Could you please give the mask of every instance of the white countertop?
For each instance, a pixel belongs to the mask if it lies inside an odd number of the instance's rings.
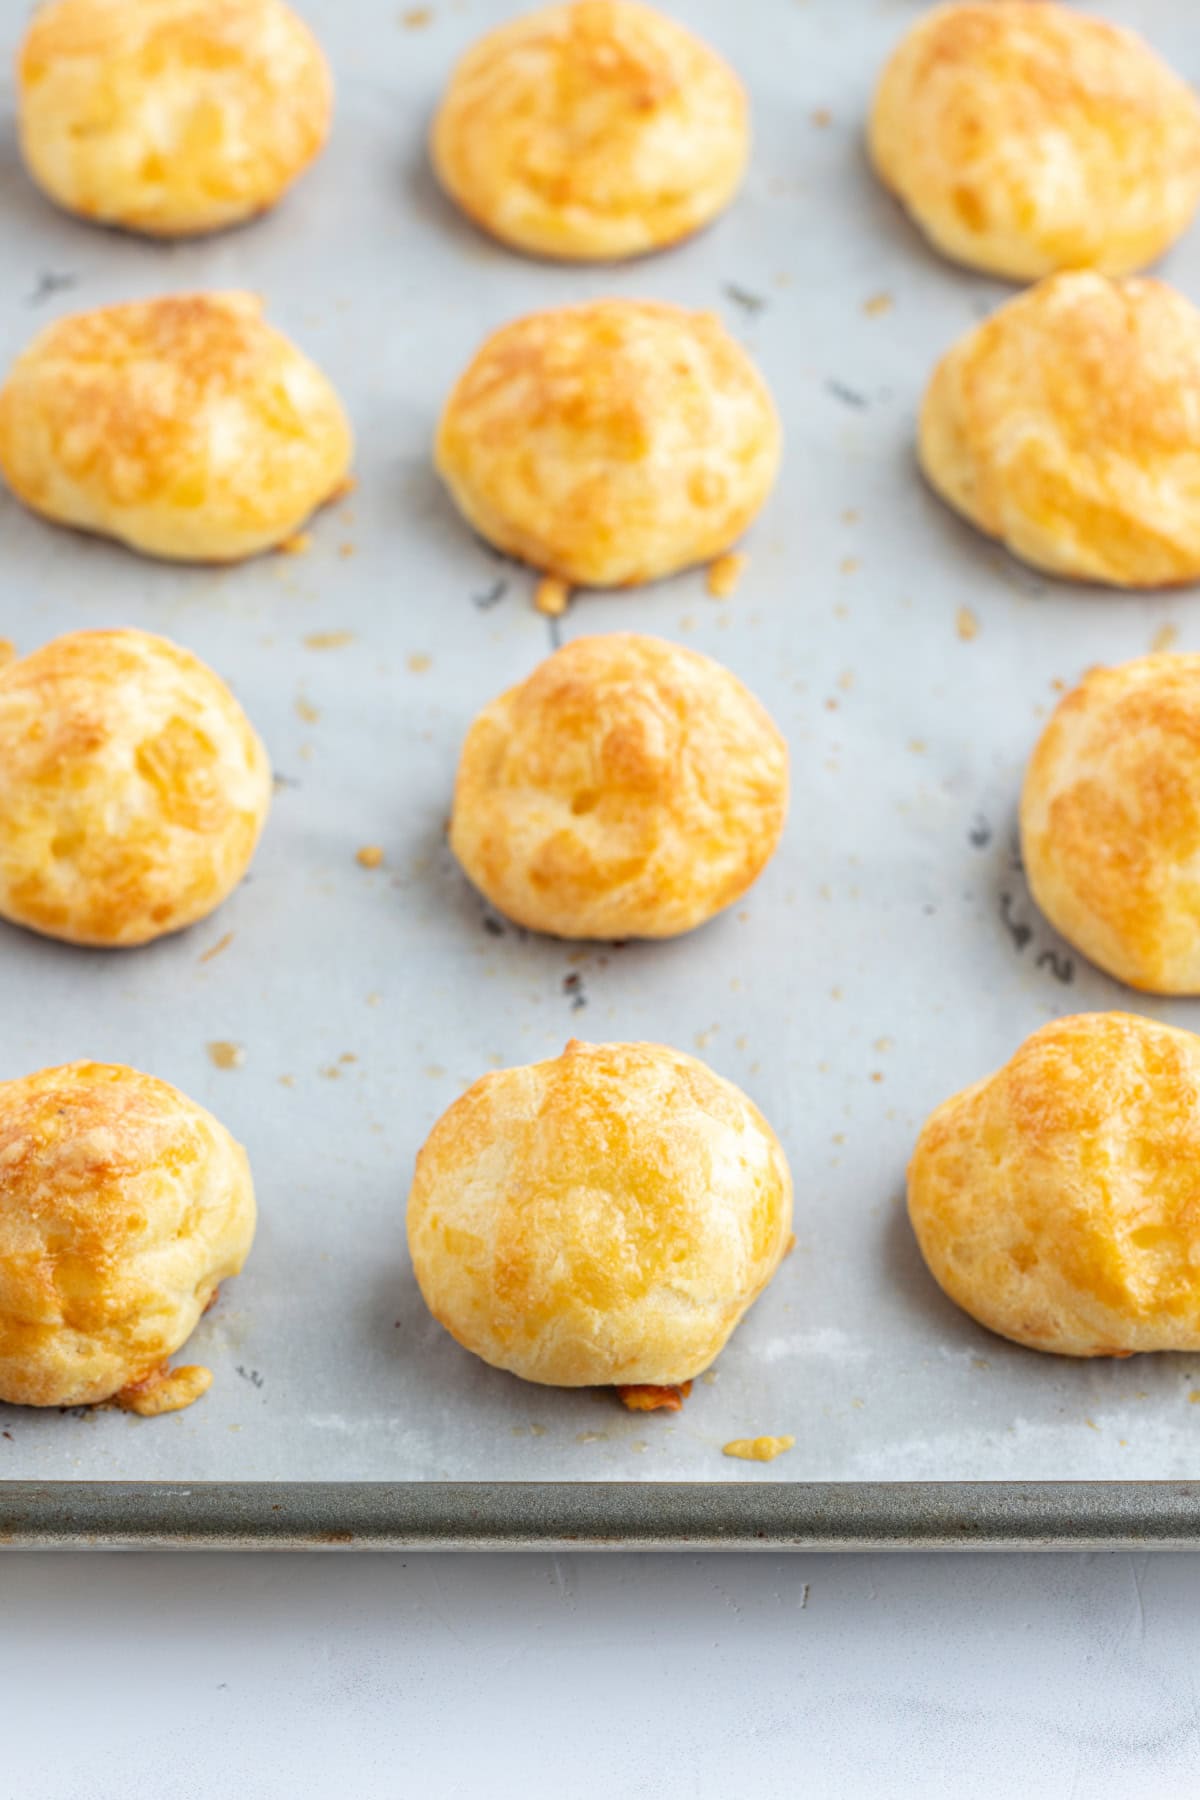
[[[925,1800],[1172,1800],[1200,1789],[1200,1556],[733,1556],[11,1555],[0,1560],[4,1791],[23,1800],[326,1800],[400,1800],[672,1797],[754,1800],[918,1796]]]

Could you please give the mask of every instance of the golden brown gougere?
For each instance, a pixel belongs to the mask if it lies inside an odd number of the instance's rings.
[[[315,365],[263,319],[260,300],[246,292],[175,295],[68,316],[40,332],[12,367],[0,391],[0,472],[19,500],[53,521],[110,537],[153,557],[204,562],[234,562],[285,542],[345,484],[352,450],[350,427],[334,389]]]
[[[919,443],[922,467],[932,485],[955,510],[1028,563],[1058,575],[1133,589],[1187,583],[1200,578],[1200,314],[1188,299],[1164,284],[1141,277],[1117,282],[1097,273],[1056,275],[1003,306],[953,347],[936,368],[923,402]]]
[[[673,936],[704,923],[747,891],[773,855],[785,823],[788,793],[788,746],[763,707],[735,676],[712,659],[653,637],[618,633],[573,640],[482,711],[467,734],[458,767],[450,843],[469,877],[498,910],[527,928],[570,939],[617,939]]]
[[[713,1361],[746,1311],[773,1277],[790,1242],[791,1182],[780,1144],[760,1113],[739,1090],[688,1055],[653,1044],[572,1044],[557,1059],[489,1074],[474,1084],[439,1120],[419,1155],[408,1207],[408,1241],[420,1289],[431,1311],[459,1343],[485,1361],[535,1383],[572,1387],[605,1385],[680,1389]]]
[[[1187,227],[1200,200],[1200,105],[1191,89],[1134,32],[1051,0],[958,0],[922,11],[888,62],[877,90],[870,122],[870,148],[877,171],[937,248],[955,261],[1014,280],[1034,280],[1062,269],[1092,268],[1114,275],[1131,273],[1152,263]]]
[[[139,945],[204,918],[228,896],[249,865],[269,808],[272,778],[265,749],[239,704],[220,678],[191,653],[147,632],[122,630],[72,633],[0,668],[0,918],[78,944],[112,947]]]
[[[625,258],[672,244],[710,222],[730,202],[742,179],[749,155],[748,108],[744,89],[725,61],[681,25],[636,0],[578,0],[521,15],[475,42],[455,69],[434,122],[431,149],[440,182],[469,216],[493,235],[532,254],[579,261]]]
[[[131,1410],[154,1415],[188,1404],[209,1386],[209,1371],[199,1368],[167,1369],[168,1358],[184,1344],[224,1281],[240,1272],[251,1246],[256,1219],[253,1188],[246,1155],[214,1117],[166,1083],[125,1067],[80,1062],[0,1084],[0,1401],[33,1406],[76,1406],[116,1399]]]
[[[1034,1349],[1080,1358],[1200,1348],[1200,1039],[1183,1031],[1119,1012],[1063,1018],[1033,1033],[1002,1069],[943,1103],[924,1124],[911,1162],[908,1183],[909,1214],[925,1261],[948,1297],[992,1331]]]
[[[88,219],[159,237],[188,236],[236,224],[272,207],[321,149],[329,131],[333,86],[324,56],[308,28],[283,0],[48,0],[35,10],[18,58],[18,121],[22,152],[32,177],[57,204]]]
[[[516,320],[488,338],[452,391],[442,416],[436,442],[437,467],[469,524],[498,548],[575,585],[624,586],[648,581],[718,556],[734,544],[761,509],[776,476],[780,455],[780,428],[770,394],[750,360],[715,316],[658,303],[612,300],[565,307]]]
[[[1021,802],[1022,859],[1035,899],[1054,927],[1086,956],[1110,974],[1136,988],[1167,994],[1200,994],[1200,655],[1163,653],[1091,672],[1059,703],[1029,762]]]

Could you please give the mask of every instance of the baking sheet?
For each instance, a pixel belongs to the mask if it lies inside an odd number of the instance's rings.
[[[0,128],[0,357],[60,312],[173,289],[246,285],[333,376],[357,424],[359,491],[317,521],[310,551],[222,571],[170,568],[44,525],[0,498],[5,590],[0,631],[27,651],[62,630],[127,624],[167,632],[227,675],[266,739],[282,784],[251,877],[219,913],[187,934],[129,954],[79,952],[0,926],[0,1076],[85,1056],[126,1061],[165,1077],[210,1107],[249,1148],[262,1220],[253,1259],[189,1344],[216,1377],[203,1403],[165,1419],[0,1409],[0,1475],[11,1481],[9,1517],[72,1516],[47,1482],[635,1483],[642,1535],[654,1535],[655,1483],[722,1483],[699,1507],[815,1482],[1177,1481],[1200,1473],[1200,1355],[1075,1364],[1037,1356],[990,1337],[949,1306],[924,1273],[902,1211],[903,1165],[923,1117],[946,1094],[1000,1063],[1032,1028],[1065,1011],[1123,1006],[1200,1029],[1200,1005],[1136,999],[1075,958],[1035,914],[1014,856],[1016,798],[1024,761],[1061,684],[1164,640],[1200,650],[1196,596],[1117,597],[1041,581],[957,523],[922,487],[911,454],[916,406],[936,355],[1010,290],[937,261],[868,175],[861,125],[881,58],[920,7],[905,0],[673,0],[673,10],[729,54],[752,88],[757,152],[745,193],[714,230],[670,254],[604,271],[544,266],[493,247],[438,196],[422,153],[429,114],[454,55],[511,10],[510,0],[439,0],[425,22],[378,0],[305,0],[339,78],[339,114],[330,150],[277,214],[196,245],[160,246],[97,231],[52,212],[19,171],[6,86]],[[797,1180],[796,1252],[680,1416],[629,1416],[605,1393],[540,1390],[483,1367],[424,1313],[403,1249],[403,1207],[413,1155],[440,1110],[485,1069],[555,1054],[569,1036],[659,1039],[696,1052],[751,1093],[781,1134]],[[655,632],[719,656],[761,694],[793,746],[794,812],[780,856],[741,908],[675,944],[578,948],[529,937],[491,917],[454,867],[443,838],[458,745],[476,709],[531,669],[558,636],[630,628]],[[428,448],[443,395],[486,331],[521,311],[609,292],[716,309],[764,367],[786,422],[781,486],[749,539],[750,566],[732,601],[708,598],[702,571],[635,593],[577,598],[559,627],[531,609],[532,578],[474,541],[436,484]],[[1200,75],[1200,24],[1170,0],[1127,0],[1095,9],[1145,29],[1187,75]],[[797,1448],[766,1470],[721,1457],[730,1437],[793,1433]],[[1163,266],[1168,277],[1200,296],[1200,229]],[[214,1067],[211,1043],[243,1045],[242,1067]],[[9,7],[3,29],[6,66],[25,13]],[[355,850],[380,843],[385,869],[359,868]]]

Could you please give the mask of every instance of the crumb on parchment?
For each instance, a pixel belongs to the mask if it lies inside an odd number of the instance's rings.
[[[971,609],[965,606],[959,606],[956,617],[956,631],[959,638],[963,641],[971,641],[979,634],[979,622],[977,617]]]
[[[383,848],[377,845],[367,845],[360,848],[356,853],[356,860],[361,867],[368,869],[376,869],[382,866],[385,854]]]
[[[708,566],[706,583],[708,595],[721,600],[732,597],[738,587],[749,560],[745,553],[731,552],[715,558]]]
[[[539,582],[535,592],[534,603],[537,610],[546,616],[558,617],[565,613],[570,596],[570,586],[560,578],[553,576],[545,576]]]
[[[207,1367],[190,1365],[173,1370],[165,1365],[141,1380],[114,1395],[116,1404],[123,1410],[132,1412],[142,1417],[153,1417],[186,1408],[207,1392],[212,1382],[212,1373]]]
[[[635,1412],[649,1412],[659,1410],[674,1412],[682,1410],[683,1401],[690,1393],[693,1385],[690,1380],[681,1384],[667,1386],[643,1385],[618,1385],[617,1392],[622,1403],[628,1410]]]
[[[354,642],[354,632],[340,629],[313,632],[306,635],[303,641],[306,648],[316,651],[324,651],[342,648]]]
[[[762,1435],[757,1437],[733,1440],[723,1446],[722,1453],[726,1456],[742,1460],[766,1463],[791,1450],[796,1442],[792,1435],[775,1436]]]

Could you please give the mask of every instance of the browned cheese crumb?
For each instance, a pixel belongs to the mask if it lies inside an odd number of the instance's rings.
[[[758,1437],[733,1440],[723,1446],[723,1455],[737,1459],[765,1463],[794,1448],[795,1438],[790,1435],[777,1436],[763,1435]]]
[[[138,1382],[120,1391],[115,1397],[117,1406],[143,1417],[153,1417],[187,1408],[207,1392],[212,1382],[212,1372],[204,1366],[191,1365],[172,1370],[165,1365]]]
[[[707,573],[707,590],[710,596],[723,600],[731,597],[735,593],[749,560],[745,554],[734,552],[717,557],[709,566]]]
[[[546,616],[557,617],[565,613],[570,595],[570,589],[567,583],[557,577],[545,575],[539,583],[535,592],[534,603],[537,610]]]
[[[354,641],[354,633],[348,630],[330,630],[310,633],[303,640],[306,648],[316,651],[324,651],[342,648]]]
[[[691,1392],[692,1384],[690,1380],[681,1384],[668,1386],[640,1385],[618,1385],[617,1392],[622,1403],[628,1410],[636,1412],[649,1412],[657,1410],[676,1412],[682,1410],[683,1401]]]

